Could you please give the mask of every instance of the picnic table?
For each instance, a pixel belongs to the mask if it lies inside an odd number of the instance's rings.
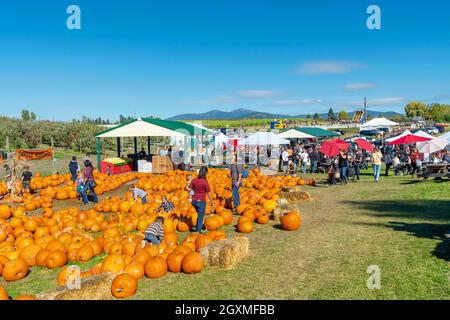
[[[433,178],[441,178],[448,177],[450,180],[450,164],[448,163],[440,163],[436,164],[428,164],[424,165],[424,171],[422,175],[424,179]]]

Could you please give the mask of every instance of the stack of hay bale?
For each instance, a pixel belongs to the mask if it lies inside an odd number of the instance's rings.
[[[249,245],[249,241],[247,237],[237,237],[215,241],[211,243],[207,246],[203,248],[199,251],[202,256],[204,260],[205,266],[219,266],[223,268],[229,268],[235,265],[244,258],[248,256]]]

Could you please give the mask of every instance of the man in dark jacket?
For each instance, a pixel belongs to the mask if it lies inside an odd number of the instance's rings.
[[[313,175],[316,172],[318,164],[319,164],[320,160],[320,155],[318,151],[317,151],[315,147],[314,146],[310,154],[310,158],[311,164],[310,171]]]
[[[79,170],[79,166],[78,164],[75,156],[73,156],[72,159],[69,164],[69,170],[72,176],[72,181],[75,181],[77,177],[77,174]]]

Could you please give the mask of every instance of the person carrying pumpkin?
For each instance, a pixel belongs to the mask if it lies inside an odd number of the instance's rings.
[[[166,214],[167,213],[168,213],[175,208],[174,204],[166,198],[168,197],[164,195],[162,198],[162,202],[160,206],[155,210],[155,213],[158,213],[162,208]]]
[[[147,202],[147,197],[146,199],[147,194],[145,191],[141,189],[136,187],[135,185],[131,185],[129,189],[133,194],[134,199],[136,202],[137,198],[141,198],[142,204],[146,204]]]
[[[156,245],[160,245],[158,244],[163,241],[164,237],[164,233],[163,226],[164,218],[162,217],[157,217],[154,222],[147,227],[144,232],[144,238],[141,243],[141,247],[144,248],[148,242]]]

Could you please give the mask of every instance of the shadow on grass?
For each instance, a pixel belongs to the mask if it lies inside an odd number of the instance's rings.
[[[361,209],[366,211],[372,211],[365,214],[382,218],[390,217],[395,218],[417,219],[426,220],[445,220],[450,221],[450,200],[376,200],[372,201],[345,201],[346,204],[358,209],[356,214],[361,214]]]
[[[418,238],[424,238],[436,240],[441,240],[432,253],[435,256],[446,261],[450,261],[450,245],[445,239],[446,232],[450,230],[450,200],[378,200],[374,201],[347,201],[348,205],[363,210],[357,210],[357,214],[364,214],[376,218],[394,218],[396,221],[381,221],[377,223],[370,223],[366,225],[391,228],[395,231],[405,232]],[[356,223],[360,225],[365,223]],[[423,220],[427,222],[419,222]]]

